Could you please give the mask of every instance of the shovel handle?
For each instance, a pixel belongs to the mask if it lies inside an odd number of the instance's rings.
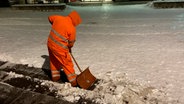
[[[69,54],[72,56],[72,57],[79,70],[81,72],[82,72],[81,68],[79,66],[72,53]]]

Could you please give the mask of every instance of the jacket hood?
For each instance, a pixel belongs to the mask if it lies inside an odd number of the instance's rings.
[[[77,11],[72,11],[68,16],[70,17],[74,26],[75,26],[79,25],[82,21],[79,14],[78,15]]]

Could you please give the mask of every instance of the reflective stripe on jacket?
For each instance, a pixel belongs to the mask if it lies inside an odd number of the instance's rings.
[[[67,46],[60,41],[56,39],[51,35],[53,34],[50,34],[49,37],[53,42],[63,48],[68,50],[68,46]],[[68,44],[68,40],[63,36],[58,33],[58,32],[53,29],[50,30],[54,33],[55,37],[56,36],[60,38],[60,39]]]
[[[76,29],[72,22],[72,19],[68,16],[52,15],[48,17],[49,20],[52,25],[52,27],[50,33],[51,36],[49,36],[48,45],[51,48],[56,51],[62,50],[62,51],[66,52],[69,50],[65,47],[69,47],[71,48],[74,44],[76,37]],[[63,49],[59,48],[62,47]]]

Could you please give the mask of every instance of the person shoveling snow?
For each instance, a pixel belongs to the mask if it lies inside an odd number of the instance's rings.
[[[74,58],[71,52],[71,48],[73,47],[76,37],[76,29],[75,27],[80,24],[82,20],[81,19],[79,15],[76,11],[72,11],[68,16],[52,15],[48,17],[49,21],[52,25],[52,26],[49,37],[48,38],[48,48],[50,61],[50,65],[52,80],[55,81],[59,81],[61,77],[60,75],[61,69],[62,68],[67,77],[68,80],[71,84],[74,87],[78,86],[84,89],[88,89],[93,85],[96,80],[96,79],[90,72],[88,67],[86,70],[82,71]],[[74,66],[71,59],[70,55],[71,55],[76,64],[79,69],[81,73],[81,74],[77,76],[75,73]]]
[[[59,81],[61,77],[60,74],[61,69],[63,69],[63,70],[66,75],[68,80],[71,84],[73,87],[78,85],[76,80],[77,76],[74,69],[74,64],[73,66],[72,60],[70,56],[70,52],[72,47],[73,47],[76,37],[76,29],[75,27],[80,24],[82,20],[81,20],[80,16],[77,11],[72,11],[68,16],[54,15],[49,16],[48,19],[52,26],[49,37],[48,38],[48,43],[47,43],[49,55],[50,61],[50,66],[52,78],[53,81]]]

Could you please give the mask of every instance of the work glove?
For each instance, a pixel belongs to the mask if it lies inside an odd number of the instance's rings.
[[[69,47],[69,52],[72,53],[71,47],[70,49]]]

